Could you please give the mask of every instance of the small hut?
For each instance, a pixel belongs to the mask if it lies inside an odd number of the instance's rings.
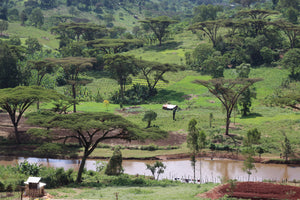
[[[44,188],[46,184],[41,182],[40,183],[41,177],[29,177],[25,183],[25,195],[31,197],[41,197],[45,195],[45,193]]]

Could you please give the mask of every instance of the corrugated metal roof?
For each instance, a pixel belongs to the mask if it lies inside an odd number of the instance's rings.
[[[25,184],[34,183],[39,183],[39,182],[41,179],[41,177],[29,177],[25,183],[24,181]]]

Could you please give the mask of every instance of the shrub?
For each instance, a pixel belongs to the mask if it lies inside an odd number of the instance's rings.
[[[36,163],[30,164],[32,163],[30,163],[26,160],[22,162],[17,166],[19,172],[21,172],[23,174],[29,175],[36,176],[38,175],[41,169],[41,166]]]
[[[110,159],[107,165],[107,167],[105,171],[105,174],[110,175],[119,175],[123,173],[122,162],[122,154],[120,150],[120,147],[116,147],[113,153],[113,155]]]
[[[0,192],[4,192],[5,191],[5,187],[4,182],[3,184],[0,180]]]

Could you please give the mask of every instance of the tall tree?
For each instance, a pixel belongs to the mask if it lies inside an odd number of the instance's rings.
[[[30,13],[29,19],[33,26],[40,28],[44,23],[44,16],[40,8],[34,8],[36,9],[32,10],[31,15]]]
[[[120,96],[120,108],[123,108],[124,96],[125,87],[127,82],[130,75],[132,75],[136,74],[136,65],[135,58],[132,56],[118,55],[120,54],[112,55],[109,54],[105,56],[105,69],[110,72],[111,77],[115,79],[118,83],[120,87],[119,98]]]
[[[155,134],[158,138],[162,138],[166,136],[166,133],[161,131],[157,132],[152,131],[146,132],[135,125],[121,116],[105,112],[97,113],[98,112],[90,113],[75,113],[63,115],[59,114],[49,114],[49,112],[40,112],[36,113],[30,113],[28,116],[28,123],[38,125],[47,128],[53,128],[65,130],[69,130],[65,136],[59,135],[53,136],[57,139],[67,140],[68,139],[73,138],[81,143],[84,149],[83,154],[77,176],[77,183],[81,182],[82,178],[82,174],[84,169],[85,163],[89,155],[94,151],[98,144],[106,140],[117,139],[129,140],[143,139],[154,136]]]
[[[217,98],[220,100],[226,111],[226,126],[225,135],[229,135],[229,128],[231,115],[234,108],[239,98],[244,91],[255,83],[262,80],[263,79],[257,78],[245,78],[229,79],[220,78],[216,79],[212,79],[207,81],[202,80],[198,80],[194,81],[194,83],[202,85],[208,89],[210,93],[211,93]]]
[[[189,30],[195,31],[199,30],[203,32],[208,38],[209,36],[209,38],[213,45],[213,47],[216,47],[217,43],[217,40],[220,36],[218,34],[219,29],[223,26],[225,21],[223,20],[216,20],[212,21],[198,22],[189,27]]]
[[[173,20],[166,16],[161,16],[159,17],[153,18],[149,18],[145,20],[141,20],[140,22],[148,25],[155,35],[156,37],[159,41],[159,46],[161,46],[163,37],[167,35],[168,31],[169,24],[170,25],[178,22],[175,20]]]
[[[67,57],[65,58],[49,58],[45,59],[45,61],[58,65],[62,67],[67,78],[67,81],[70,86],[71,84],[72,96],[74,102],[73,103],[73,112],[76,112],[76,106],[77,102],[76,97],[77,99],[76,86],[78,85],[86,83],[86,80],[84,80],[80,79],[80,74],[85,71],[90,67],[92,67],[96,60],[95,58],[74,57]]]
[[[31,69],[36,70],[36,84],[37,86],[41,86],[43,78],[44,78],[46,74],[50,74],[50,73],[54,72],[54,67],[57,66],[52,63],[48,62],[44,60],[31,60],[33,61],[29,61],[30,66],[31,64]],[[37,109],[39,109],[39,101],[37,101]]]
[[[194,182],[196,179],[196,169],[195,171],[196,165],[196,157],[200,150],[202,146],[200,142],[200,138],[199,129],[195,126],[197,125],[197,121],[195,119],[191,119],[188,125],[188,132],[189,130],[187,137],[187,144],[188,148],[191,150],[191,164],[193,168],[194,178]],[[200,178],[201,180],[201,175]]]
[[[241,106],[242,117],[243,116],[248,116],[250,113],[250,108],[252,104],[252,98],[256,98],[256,95],[255,88],[247,88],[242,94],[238,102],[239,106]],[[235,68],[238,74],[238,78],[249,78],[250,71],[251,70],[250,65],[250,64],[247,64],[243,63]]]
[[[18,77],[19,73],[17,67],[17,57],[10,47],[5,43],[0,41],[0,90],[1,88],[16,87],[19,83],[19,79]]]
[[[282,150],[284,159],[285,157],[285,162],[287,163],[289,156],[293,153],[291,143],[290,145],[290,140],[288,138],[285,133],[283,133],[284,139],[282,143],[281,142],[282,146]]]
[[[18,125],[25,111],[34,103],[39,99],[40,100],[47,101],[62,98],[62,95],[59,94],[53,90],[45,89],[40,87],[34,86],[30,87],[24,86],[20,86],[18,87],[12,88],[0,89],[0,107],[8,113],[10,117],[12,123],[14,127],[14,130],[16,141],[19,145],[21,142],[20,137],[18,129]]]
[[[169,63],[164,64],[156,62],[147,61],[143,60],[136,60],[138,70],[142,73],[143,77],[145,78],[147,82],[148,90],[149,94],[153,96],[154,94],[155,96],[156,92],[155,88],[158,82],[161,81],[168,83],[168,79],[167,81],[164,77],[164,74],[167,72],[176,72],[179,70],[183,70],[184,68],[183,66],[179,66],[174,64],[167,64]]]
[[[290,48],[294,48],[296,44],[297,41],[299,40],[298,37],[300,34],[300,26],[298,25],[293,24],[289,22],[283,20],[280,20],[272,22],[272,25],[278,28],[283,31],[286,36],[288,37],[290,45]]]

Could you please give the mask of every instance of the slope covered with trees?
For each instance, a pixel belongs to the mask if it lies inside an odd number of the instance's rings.
[[[300,9],[298,0],[264,0],[191,0],[187,1],[179,0],[163,1],[147,0],[44,0],[5,0],[0,2],[0,87],[5,95],[18,86],[23,86],[26,93],[34,85],[48,89],[53,89],[65,97],[53,104],[43,102],[41,96],[33,94],[25,114],[43,110],[53,111],[57,124],[53,125],[54,121],[40,120],[35,121],[34,125],[44,127],[39,129],[39,134],[29,131],[16,134],[18,143],[23,142],[29,144],[34,137],[38,143],[34,148],[41,151],[42,147],[47,144],[46,139],[53,138],[50,128],[73,130],[67,135],[76,139],[78,148],[85,148],[84,160],[93,153],[103,156],[111,155],[104,150],[96,148],[102,140],[88,141],[94,133],[105,134],[106,129],[115,134],[126,128],[123,122],[144,131],[162,134],[156,138],[166,137],[166,132],[187,138],[189,130],[189,122],[195,119],[195,129],[206,135],[204,147],[209,152],[217,151],[240,152],[251,150],[251,156],[265,153],[276,155],[287,151],[281,141],[289,141],[289,157],[298,158],[300,144],[298,138],[299,131],[300,61],[300,27],[298,18]],[[187,145],[182,142],[175,147],[166,147],[164,154],[188,153]],[[255,130],[262,135],[249,148],[249,130]],[[161,109],[164,104],[177,105],[178,110],[171,112]],[[73,125],[72,116],[83,117],[80,126]],[[154,151],[148,154],[138,152],[139,156],[151,157],[158,155]],[[116,123],[111,119],[121,114],[126,120],[121,117]],[[106,113],[113,114],[104,120],[99,117]],[[132,155],[130,148],[121,155]],[[2,107],[13,102],[3,100]],[[83,170],[83,164],[78,180],[80,183]],[[125,147],[134,148],[130,143],[126,143]],[[3,146],[8,145],[7,140],[3,140]],[[60,119],[65,115],[66,124]],[[17,99],[27,100],[19,95]],[[171,118],[177,112],[175,121]],[[24,113],[24,109],[14,110]],[[91,122],[83,121],[91,117]],[[146,119],[149,112],[152,116]],[[32,104],[37,102],[38,106]]]

